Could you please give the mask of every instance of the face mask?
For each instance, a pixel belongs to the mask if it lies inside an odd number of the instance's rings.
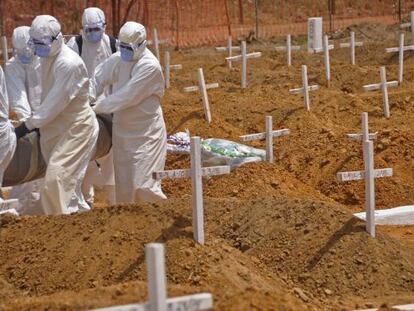
[[[19,61],[23,64],[28,64],[32,62],[32,59],[33,55],[31,54],[17,54],[17,57]]]
[[[34,54],[40,57],[44,58],[48,57],[51,51],[51,46],[49,45],[40,45],[36,44],[34,47]]]
[[[92,43],[96,43],[100,41],[102,39],[103,35],[103,30],[99,30],[97,31],[86,31],[86,37],[87,41],[91,42]]]
[[[50,54],[52,49],[52,45],[54,41],[61,37],[61,36],[60,32],[57,36],[49,37],[45,37],[40,39],[36,39],[32,38],[29,41],[29,47],[31,48],[35,55],[44,58],[48,57]]]
[[[51,50],[51,46],[53,41],[53,39],[47,38],[38,40],[36,39],[32,39],[32,37],[29,41],[29,46],[35,55],[44,58],[49,56]]]
[[[134,60],[134,51],[132,49],[121,46],[120,45],[120,49],[121,59],[124,61],[130,62]]]

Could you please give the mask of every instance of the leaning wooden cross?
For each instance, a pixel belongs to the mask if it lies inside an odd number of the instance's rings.
[[[241,48],[238,46],[232,46],[232,37],[230,36],[228,36],[227,45],[227,47],[216,47],[216,51],[219,52],[224,52],[228,51],[228,57],[232,57],[232,52],[235,51],[240,51]],[[233,68],[232,67],[232,63],[230,59],[229,61],[227,61],[229,69]]]
[[[147,271],[148,289],[148,302],[144,303],[132,304],[104,308],[94,309],[94,311],[181,311],[179,310],[194,311],[209,310],[213,308],[213,299],[211,293],[203,293],[172,298],[167,298],[165,263],[165,256],[164,245],[159,243],[150,243],[145,246],[145,251]]]
[[[363,45],[363,42],[356,42],[355,39],[355,32],[350,32],[350,42],[348,43],[340,43],[340,48],[350,48],[351,56],[351,64],[354,65],[355,65],[355,47],[359,47]]]
[[[258,140],[265,140],[266,142],[266,161],[273,163],[274,159],[273,154],[273,138],[277,137],[286,136],[290,134],[290,130],[289,129],[285,129],[277,130],[273,131],[272,118],[272,116],[266,116],[265,123],[266,121],[266,130],[264,133],[260,133],[240,136],[240,140],[244,142]]]
[[[166,178],[191,178],[192,182],[192,198],[193,220],[193,233],[195,241],[200,244],[204,244],[203,203],[202,176],[210,176],[226,174],[230,174],[230,166],[201,167],[201,156],[200,137],[191,137],[191,169],[186,169],[172,170],[153,172],[153,179],[160,180]]]
[[[19,207],[19,203],[18,199],[12,199],[4,200],[0,199],[0,215],[3,214],[9,213],[13,214],[17,216],[19,215],[17,211],[18,205]]]
[[[410,14],[410,21],[409,23],[405,23],[400,25],[400,28],[404,29],[405,28],[411,28],[411,34],[412,40],[411,42],[414,46],[414,11],[411,11]]]
[[[399,54],[399,61],[398,80],[399,84],[401,84],[403,80],[403,71],[404,55],[404,51],[407,51],[414,50],[414,45],[412,45],[404,46],[404,33],[400,33],[399,42],[399,47],[387,48],[386,49],[386,53],[393,53],[398,52]]]
[[[148,44],[153,46],[154,48],[155,55],[160,62],[160,50],[159,45],[167,43],[169,40],[167,39],[163,40],[159,40],[158,37],[157,29],[155,28],[153,28],[152,35],[152,40],[148,40]]]
[[[363,141],[363,148],[364,170],[362,171],[341,172],[337,173],[337,178],[339,182],[344,182],[356,180],[365,180],[365,198],[366,220],[366,231],[373,237],[375,237],[375,178],[389,177],[393,175],[393,171],[392,168],[378,169],[374,169],[374,159],[373,142],[369,140]],[[368,119],[366,115],[362,115],[362,120],[363,136],[365,140],[368,136],[369,138],[368,129]]]
[[[286,51],[287,53],[287,65],[290,66],[292,65],[292,50],[300,50],[302,46],[298,46],[292,45],[291,40],[291,36],[289,33],[287,36],[286,42],[286,46],[276,46],[275,49],[277,51]]]
[[[165,87],[168,88],[170,87],[170,71],[173,70],[178,70],[182,69],[182,65],[181,64],[171,65],[170,62],[170,54],[167,50],[164,55],[164,67],[165,83]]]
[[[384,114],[385,118],[389,118],[390,116],[389,102],[388,91],[388,87],[396,87],[399,85],[398,81],[393,81],[387,82],[386,77],[386,70],[384,66],[383,65],[380,69],[380,74],[381,82],[376,84],[372,84],[363,86],[364,91],[369,91],[378,90],[380,89],[382,93]]]
[[[310,99],[309,92],[311,91],[315,91],[319,89],[319,85],[313,85],[309,86],[308,84],[307,67],[306,65],[302,65],[302,79],[303,87],[294,89],[290,89],[289,92],[292,94],[299,94],[303,93],[304,95],[304,101],[305,109],[310,112]]]
[[[249,59],[258,58],[262,56],[262,52],[255,52],[247,54],[246,43],[245,41],[242,41],[241,46],[241,55],[229,57],[226,58],[226,61],[241,61],[242,63],[242,69],[241,84],[241,88],[246,88],[247,84],[247,59]]]
[[[203,69],[199,68],[197,73],[198,77],[198,86],[194,86],[186,87],[184,88],[184,92],[189,92],[200,91],[206,119],[209,124],[211,121],[211,115],[208,97],[207,92],[208,89],[216,88],[220,87],[218,83],[205,84],[204,74],[203,73]]]

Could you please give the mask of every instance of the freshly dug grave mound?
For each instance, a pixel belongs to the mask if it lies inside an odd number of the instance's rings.
[[[365,22],[360,24],[348,26],[346,29],[337,31],[331,36],[335,39],[349,39],[349,32],[354,31],[357,37],[357,41],[372,42],[376,42],[389,41],[396,37],[401,30],[399,24],[391,25],[386,25],[378,23],[373,23]]]
[[[286,276],[296,284],[300,284],[314,299],[329,300],[342,305],[351,297],[373,298],[386,296],[392,293],[414,293],[414,246],[397,241],[380,232],[375,240],[365,232],[365,223],[359,221],[336,204],[329,204],[298,199],[259,199],[248,202],[223,202],[218,215],[213,214],[218,223],[214,232],[219,234],[235,247],[247,254],[255,257],[276,273]]]
[[[293,290],[268,269],[255,260],[228,245],[221,239],[209,235],[205,246],[195,245],[192,238],[189,200],[178,200],[163,204],[138,206],[132,205],[98,209],[91,212],[77,215],[53,217],[28,217],[16,218],[8,215],[1,218],[0,245],[0,275],[20,293],[14,294],[6,288],[5,294],[0,288],[0,294],[7,298],[1,302],[13,310],[20,310],[34,304],[40,309],[47,307],[53,310],[58,310],[64,305],[66,309],[81,309],[102,306],[109,304],[135,302],[146,297],[145,292],[133,296],[129,294],[125,297],[116,285],[146,280],[144,249],[145,244],[153,241],[166,243],[166,256],[168,279],[170,285],[178,284],[185,288],[171,293],[182,294],[204,292],[213,292],[216,310],[247,310],[254,306],[262,310],[269,308],[283,308],[287,310],[308,309],[300,300],[291,294]],[[106,292],[110,293],[91,300],[84,298]],[[106,290],[106,286],[114,286]]]
[[[46,296],[15,299],[12,301],[6,301],[8,306],[4,306],[0,303],[1,310],[7,311],[14,310],[24,311],[25,310],[61,310],[72,311],[85,310],[99,306],[122,305],[124,304],[144,302],[147,298],[147,288],[145,283],[141,281],[135,281],[109,286],[83,290],[78,292],[70,291],[66,291]],[[250,288],[245,291],[235,292],[233,296],[226,296],[226,301],[215,301],[215,310],[276,310],[280,309],[285,310],[312,310],[312,309],[298,302],[296,298],[276,292],[263,292]],[[194,293],[194,289],[189,287],[174,285],[168,287],[168,295],[171,297],[176,297],[187,294],[190,295]]]
[[[53,217],[21,217],[5,216],[1,218],[0,245],[0,275],[20,293],[16,294],[7,293],[6,306],[24,306],[31,303],[56,309],[65,301],[69,308],[89,308],[115,303],[125,303],[145,299],[142,293],[135,298],[128,294],[129,284],[119,295],[119,286],[134,281],[146,281],[144,244],[155,241],[166,243],[166,259],[169,285],[173,288],[176,283],[183,287],[183,291],[177,290],[177,294],[208,291],[214,294],[217,310],[270,310],[274,309],[299,310],[327,308],[332,310],[349,305],[347,300],[381,297],[391,293],[395,296],[414,292],[414,249],[381,233],[375,240],[366,235],[363,223],[356,220],[339,205],[301,199],[284,198],[247,200],[229,199],[205,199],[206,246],[196,245],[192,240],[190,199],[184,198],[151,205],[129,205],[98,209],[79,215]],[[84,296],[92,295],[91,289],[111,292],[100,299],[82,301]],[[74,297],[80,297],[74,305]]]
[[[249,199],[253,197],[276,198],[281,196],[310,197],[320,200],[330,200],[328,198],[313,188],[300,181],[292,174],[277,165],[266,162],[258,162],[256,163],[249,163],[236,168],[228,175],[216,176],[203,179],[203,192],[206,196],[214,198],[228,198]],[[181,198],[184,194],[191,195],[191,179],[167,179],[162,182],[163,189],[169,198]],[[167,159],[167,169],[189,168],[190,164],[190,157],[186,155],[169,155]]]

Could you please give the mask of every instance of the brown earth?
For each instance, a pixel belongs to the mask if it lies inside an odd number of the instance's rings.
[[[379,65],[386,65],[388,80],[396,79],[398,58],[385,54],[385,47],[396,46],[398,41],[395,28],[387,28],[388,34],[357,49],[357,66],[349,65],[349,49],[331,51],[332,80],[330,88],[326,88],[322,55],[309,55],[304,52],[293,52],[293,67],[286,68],[285,54],[271,51],[269,42],[249,46],[249,51],[263,51],[263,58],[248,61],[248,88],[241,91],[239,63],[230,73],[223,60],[225,56],[210,49],[186,50],[172,54],[172,64],[182,63],[184,69],[173,74],[172,87],[165,95],[163,106],[168,132],[173,133],[188,128],[193,135],[237,140],[240,135],[264,131],[264,116],[272,114],[275,128],[290,128],[291,136],[275,140],[275,163],[254,163],[235,169],[230,175],[214,177],[204,180],[206,246],[194,245],[191,231],[190,180],[165,180],[163,187],[170,200],[161,204],[102,207],[85,214],[54,217],[2,217],[0,236],[0,310],[74,310],[146,300],[144,252],[144,244],[156,241],[166,243],[167,269],[170,296],[207,291],[214,293],[215,310],[335,310],[384,305],[384,309],[393,305],[414,302],[414,227],[379,227],[377,239],[370,238],[364,231],[364,224],[352,218],[351,212],[362,211],[364,203],[363,182],[337,183],[336,172],[362,169],[361,144],[347,140],[345,134],[360,132],[360,113],[368,111],[371,132],[378,131],[379,138],[375,143],[375,167],[393,167],[395,176],[376,181],[377,208],[387,208],[414,203],[414,137],[412,121],[414,114],[414,60],[411,53],[406,55],[404,84],[397,88],[390,88],[391,119],[383,118],[380,92],[363,93],[362,85],[379,82]],[[182,93],[182,87],[196,84],[196,67],[204,68],[206,82],[220,82],[220,89],[208,90],[213,120],[209,125],[203,119],[203,110],[198,95]],[[307,64],[310,84],[321,84],[321,90],[311,93],[311,112],[304,111],[302,96],[289,94],[288,90],[301,85],[300,64]],[[182,155],[168,155],[167,168],[189,167],[189,157]],[[365,38],[376,38],[376,26],[363,27],[370,30]],[[252,146],[263,147],[258,141]]]
[[[18,293],[13,295],[10,288],[4,295],[20,297],[4,301],[8,309],[28,308],[32,304],[58,309],[64,306],[69,309],[87,308],[108,304],[129,302],[135,298],[129,292],[134,280],[145,281],[144,244],[153,241],[166,243],[168,279],[173,290],[170,294],[208,291],[214,294],[217,310],[249,310],[249,306],[255,306],[260,310],[283,308],[290,310],[328,307],[353,307],[347,304],[347,298],[382,298],[391,292],[408,294],[414,290],[414,255],[413,248],[391,238],[386,234],[379,234],[376,240],[365,234],[363,223],[357,221],[337,203],[330,204],[304,199],[260,199],[250,200],[228,199],[208,199],[205,204],[207,233],[205,246],[196,246],[192,240],[190,202],[185,198],[154,205],[133,205],[96,209],[90,213],[78,215],[54,217],[2,217],[1,250],[0,266],[2,274]],[[73,295],[87,296],[92,294],[93,287],[95,300],[77,299],[75,306],[66,300]],[[300,291],[306,306],[291,294]],[[145,290],[141,290],[135,300],[145,299]],[[101,290],[109,292],[98,297]],[[247,307],[238,304],[243,300]]]

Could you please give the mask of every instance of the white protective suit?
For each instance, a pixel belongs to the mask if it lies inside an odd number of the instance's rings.
[[[81,57],[85,63],[88,73],[89,77],[93,76],[96,66],[101,63],[112,55],[112,49],[111,51],[109,36],[104,33],[102,39],[98,42],[94,43],[88,41],[82,30],[82,53]],[[104,12],[98,8],[92,7],[84,10],[82,18],[82,26],[91,25],[101,23],[105,24],[105,19]],[[68,41],[67,45],[72,49],[78,54],[79,54],[78,46],[75,39],[77,37],[73,37]]]
[[[5,74],[9,99],[10,111],[15,112],[19,121],[23,122],[31,116],[32,110],[39,106],[41,94],[40,71],[40,59],[34,55],[30,64],[24,64],[19,61],[17,54],[27,49],[30,37],[29,33],[30,27],[26,26],[17,27],[13,32],[12,41],[15,52],[15,56],[6,63],[5,70]]]
[[[4,173],[12,158],[16,147],[16,136],[14,132],[14,128],[9,119],[9,107],[7,91],[5,77],[2,69],[0,66],[0,186],[1,188]],[[0,201],[2,200],[0,197]]]
[[[128,22],[120,29],[119,40],[130,44],[140,44],[139,50],[135,51],[133,62],[122,60],[119,52],[113,55],[96,69],[93,85],[97,96],[103,92],[106,86],[113,85],[113,94],[103,99],[96,100],[95,113],[113,113],[113,149],[115,175],[116,203],[141,201],[152,202],[166,198],[162,191],[160,182],[152,180],[152,172],[164,169],[166,154],[166,130],[160,101],[164,93],[164,80],[161,67],[157,59],[146,47],[146,40],[145,28],[140,24],[133,22]]]
[[[41,95],[40,70],[40,61],[38,57],[33,56],[30,63],[24,64],[19,60],[18,55],[23,54],[29,48],[28,44],[30,37],[29,33],[30,27],[26,26],[17,27],[13,32],[12,40],[15,56],[8,61],[5,66],[5,75],[9,100],[10,110],[16,114],[18,121],[23,122],[29,118],[34,110],[39,106]],[[35,215],[44,213],[40,203],[40,191],[43,186],[43,178],[13,187],[9,194],[10,199],[14,198],[19,199],[19,205],[17,212],[21,215]],[[31,135],[37,135],[35,132]]]
[[[111,150],[106,156],[95,161],[91,161],[87,169],[82,186],[82,192],[86,200],[89,204],[93,204],[94,200],[94,190],[93,185],[105,187],[108,203],[112,205],[115,203],[115,184],[113,164],[113,155]],[[87,68],[89,77],[92,78],[95,71],[96,66],[101,63],[112,55],[109,36],[104,33],[101,40],[95,43],[88,41],[82,30],[82,52],[81,56]],[[82,24],[83,28],[93,25],[105,25],[106,22],[104,12],[98,8],[92,7],[84,10],[82,18]],[[67,44],[72,49],[79,55],[79,50],[78,45],[75,39],[77,37],[72,37]],[[106,91],[103,96],[109,95]]]
[[[72,50],[64,44],[59,22],[53,16],[44,15],[34,18],[30,31],[30,37],[34,40],[41,40],[45,38],[54,38],[51,44],[50,53],[45,57],[41,58],[41,67],[42,93],[40,106],[34,111],[32,116],[25,122],[28,129],[40,128],[40,141],[42,154],[47,164],[47,168],[44,180],[44,187],[41,192],[41,202],[46,214],[67,214],[89,208],[83,198],[80,188],[86,169],[96,144],[99,129],[97,120],[89,104],[89,81],[86,68],[80,57]]]

